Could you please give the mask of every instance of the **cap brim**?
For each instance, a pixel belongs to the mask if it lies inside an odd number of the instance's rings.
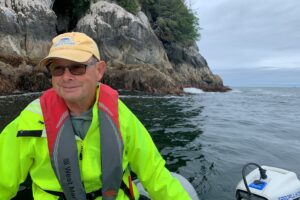
[[[83,63],[87,61],[91,58],[93,54],[90,53],[85,51],[73,49],[58,49],[50,53],[49,54],[49,55],[40,61],[39,66],[41,67],[45,67],[51,59],[55,59],[56,58],[70,60],[76,62]]]

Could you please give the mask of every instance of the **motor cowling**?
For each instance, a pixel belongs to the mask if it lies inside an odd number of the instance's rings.
[[[257,168],[249,173],[245,178],[248,185],[249,191],[247,189],[245,185],[245,181],[243,180],[240,181],[236,188],[236,199],[239,200],[296,200],[300,200],[300,182],[297,177],[297,175],[293,172],[278,168],[266,166],[260,167],[267,171],[266,172],[267,177],[265,179],[261,179],[260,170]]]

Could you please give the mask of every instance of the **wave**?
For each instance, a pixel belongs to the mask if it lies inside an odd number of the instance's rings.
[[[40,92],[31,92],[27,93],[15,94],[12,94],[0,96],[0,99],[5,99],[9,98],[22,97],[27,96],[38,95],[42,93]]]
[[[158,96],[154,95],[148,95],[150,96],[144,95],[119,95],[120,98],[133,98],[148,99],[170,99],[185,98],[184,96],[174,95],[166,95],[162,96],[156,95]]]
[[[200,94],[204,93],[204,91],[200,89],[196,88],[183,88],[183,90],[185,93],[196,94]]]

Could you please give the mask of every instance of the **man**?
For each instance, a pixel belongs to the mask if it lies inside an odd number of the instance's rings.
[[[29,172],[32,180],[32,187],[34,199],[38,200],[73,199],[81,200],[88,199],[138,199],[139,195],[136,186],[131,182],[130,169],[136,174],[153,199],[191,199],[176,178],[172,177],[170,173],[165,167],[165,162],[159,153],[146,129],[128,108],[118,98],[117,92],[109,87],[99,82],[103,76],[106,66],[105,62],[101,61],[97,45],[91,38],[82,33],[74,32],[59,35],[53,39],[49,55],[41,61],[40,65],[47,68],[52,77],[53,88],[44,92],[42,96],[31,103],[22,111],[20,115],[5,128],[0,135],[0,200],[10,199],[16,195],[20,183],[24,182]]]

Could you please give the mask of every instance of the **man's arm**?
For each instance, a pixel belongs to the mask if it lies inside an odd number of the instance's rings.
[[[172,176],[165,166],[165,161],[160,154],[152,140],[151,136],[145,128],[141,123],[134,115],[123,103],[119,103],[120,111],[121,116],[119,116],[120,119],[121,131],[126,131],[126,139],[125,150],[127,151],[128,157],[130,163],[131,169],[135,172],[152,199],[157,199],[174,200],[178,199],[179,200],[191,199],[178,180]],[[121,130],[124,128],[126,130]]]
[[[22,144],[21,140],[17,137],[18,123],[19,117],[13,121],[1,132],[0,137],[0,200],[8,200],[12,198],[17,194],[19,187],[20,183],[24,182],[26,178],[28,173],[28,169],[32,162],[31,160],[23,156],[25,152],[29,150],[22,149]]]

